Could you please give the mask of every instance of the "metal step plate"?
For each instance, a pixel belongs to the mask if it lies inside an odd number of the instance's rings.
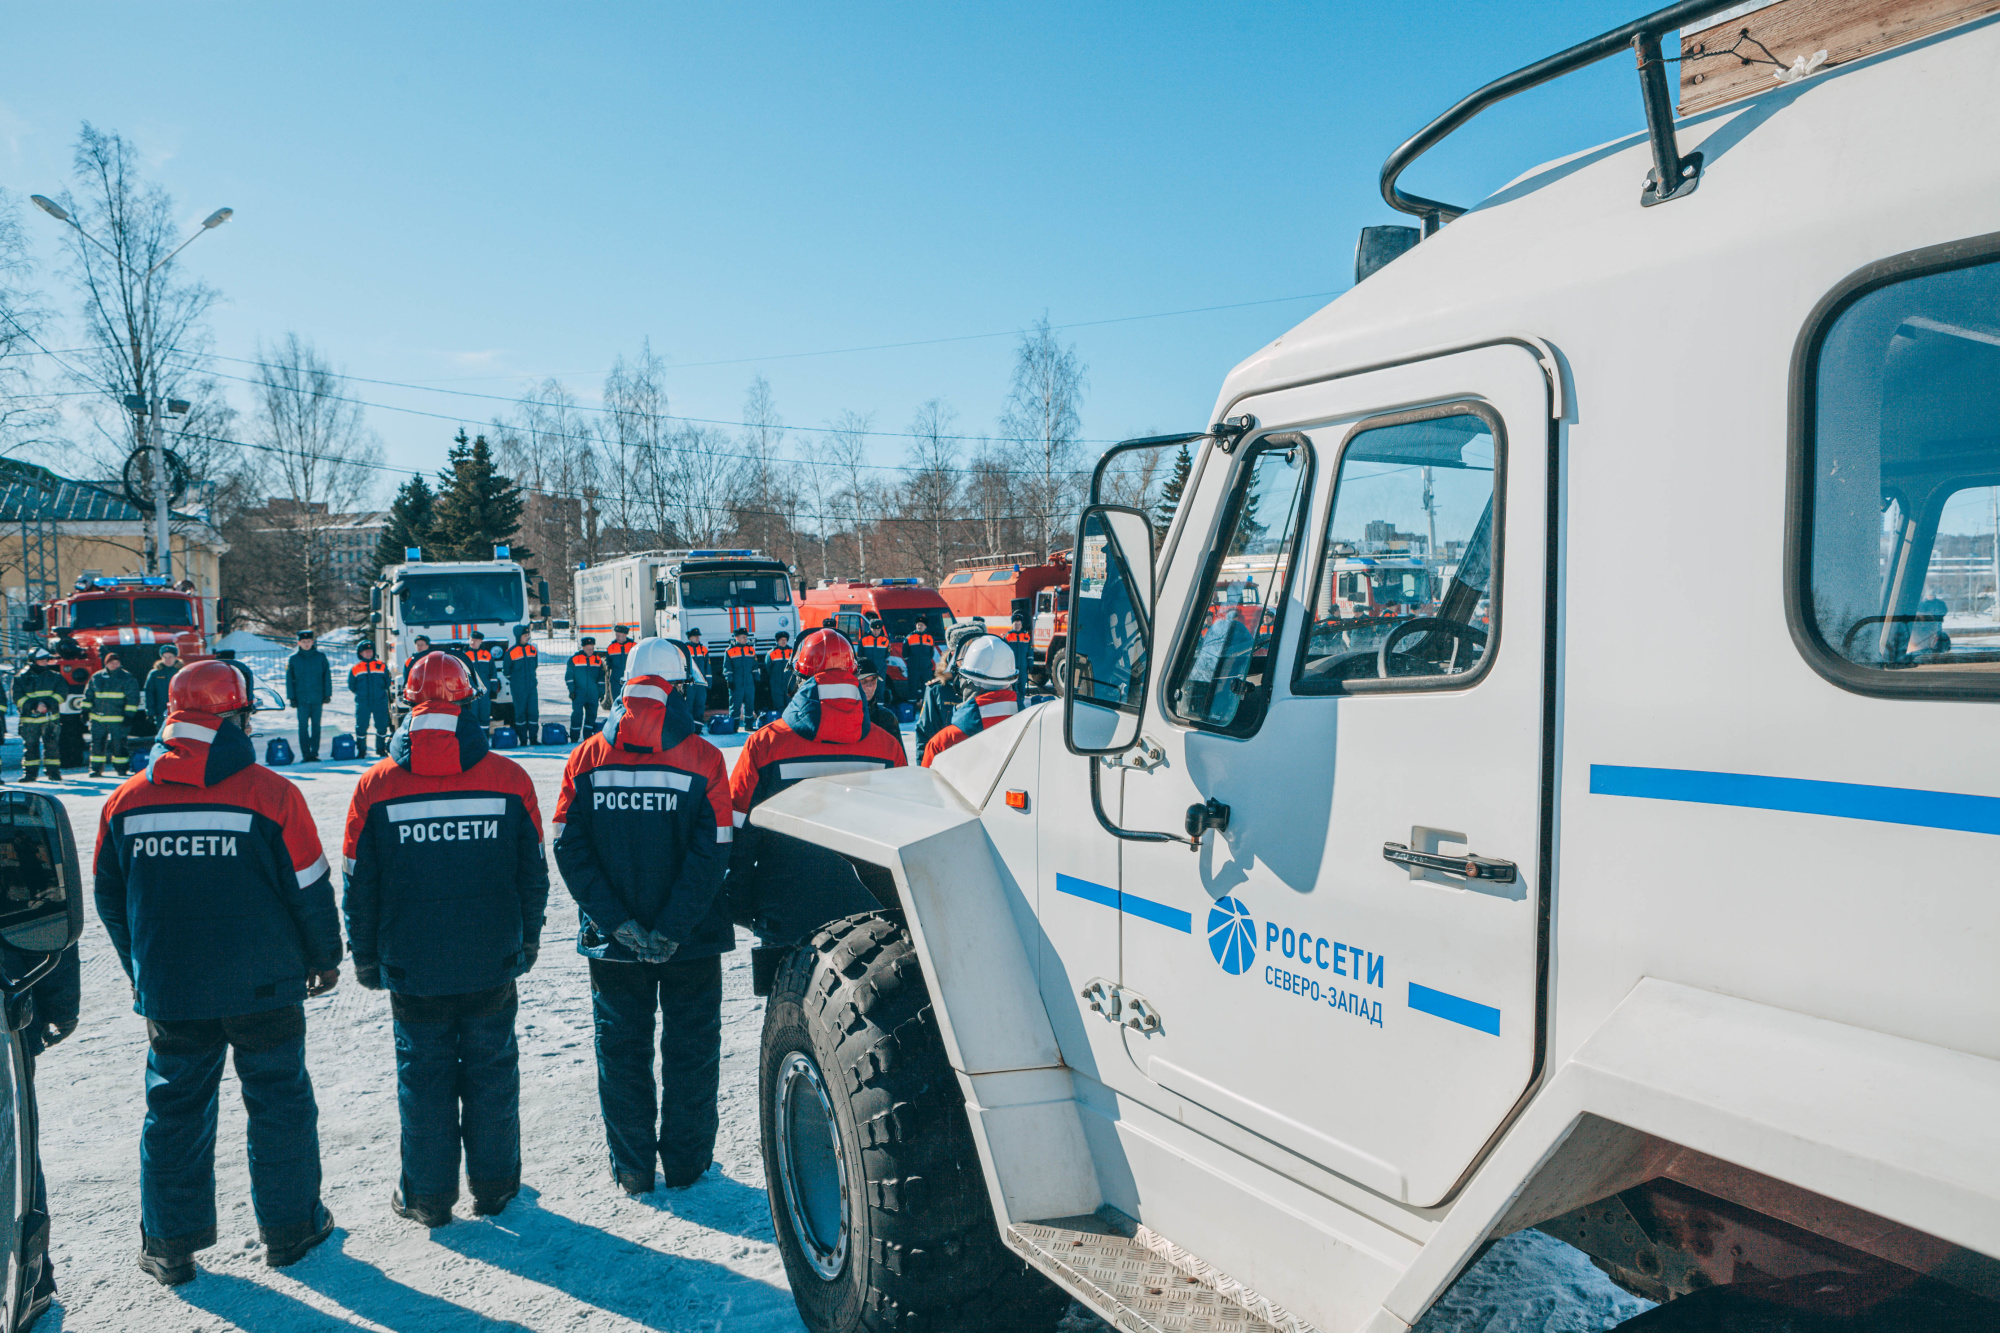
[[[1132,1227],[1126,1220],[1091,1217],[1012,1225],[1006,1231],[1006,1241],[1032,1265],[1051,1276],[1118,1329],[1131,1333],[1315,1333],[1310,1326],[1229,1280],[1143,1227]],[[1245,1297],[1261,1314],[1239,1302]]]

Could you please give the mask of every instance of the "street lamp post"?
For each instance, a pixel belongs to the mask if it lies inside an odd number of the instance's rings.
[[[154,555],[148,571],[171,578],[170,501],[163,415],[185,415],[191,408],[185,401],[164,399],[154,386],[146,383],[138,340],[139,321],[132,321],[135,394],[125,395],[124,404],[132,413],[140,447],[150,451],[153,482]],[[142,306],[150,314],[150,285],[154,275],[201,235],[231,219],[234,209],[220,208],[204,218],[199,229],[140,276]],[[134,272],[121,255],[84,229],[68,211],[44,195],[30,195],[33,203],[60,222],[66,223],[112,258],[129,277]],[[150,317],[144,324],[150,329]]]

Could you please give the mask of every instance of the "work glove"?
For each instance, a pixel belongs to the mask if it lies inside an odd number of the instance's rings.
[[[523,973],[531,971],[535,965],[538,958],[539,948],[535,945],[528,945],[523,948]]]
[[[57,1045],[71,1034],[79,1023],[75,1017],[62,1022],[46,1022],[41,1029],[42,1044],[45,1049]]]
[[[648,961],[663,963],[671,961],[680,946],[680,942],[670,938],[661,932],[655,930],[648,933],[653,955]]]
[[[613,938],[624,946],[642,961],[655,961],[651,956],[653,950],[650,932],[633,920],[628,920],[613,931]]]
[[[336,968],[308,975],[307,997],[315,997],[329,994],[336,989],[339,978],[339,970]]]
[[[379,965],[357,965],[355,967],[355,977],[358,984],[367,989],[380,991],[383,987]]]

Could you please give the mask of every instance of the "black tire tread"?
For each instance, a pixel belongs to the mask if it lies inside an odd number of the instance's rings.
[[[869,1211],[863,1325],[871,1333],[971,1333],[975,1330],[1053,1329],[1069,1305],[1068,1297],[1005,1247],[997,1230],[958,1081],[948,1065],[922,970],[899,912],[881,911],[832,922],[785,959],[772,990],[772,1005],[792,999],[833,1051],[822,1073],[848,1099],[859,1134],[864,1179],[851,1184]]]

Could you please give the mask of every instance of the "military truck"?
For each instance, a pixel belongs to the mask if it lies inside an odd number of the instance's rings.
[[[1229,372],[1207,428],[1110,450],[1191,449],[1194,468],[1170,527],[1092,493],[1075,534],[1066,696],[983,731],[929,767],[802,782],[754,811],[749,830],[830,881],[818,922],[765,912],[761,1128],[778,1241],[809,1329],[1051,1329],[1072,1297],[1123,1329],[1408,1330],[1496,1238],[1539,1226],[1653,1301],[1644,1329],[1993,1329],[2000,1288],[2000,904],[1987,879],[2000,832],[2000,653],[1955,628],[1930,576],[1934,557],[1993,552],[2000,421],[2000,27],[1988,4],[1789,1],[1724,10],[1711,0],[1649,14],[1473,92],[1388,158],[1380,188],[1419,227],[1363,235],[1354,288]],[[1472,207],[1412,195],[1399,180],[1421,153],[1501,98],[1606,59],[1635,60],[1647,131],[1541,165]],[[1431,523],[1451,570],[1424,599],[1357,631],[1324,590],[1371,524]],[[1267,571],[1249,608],[1227,581],[1244,560]]]

